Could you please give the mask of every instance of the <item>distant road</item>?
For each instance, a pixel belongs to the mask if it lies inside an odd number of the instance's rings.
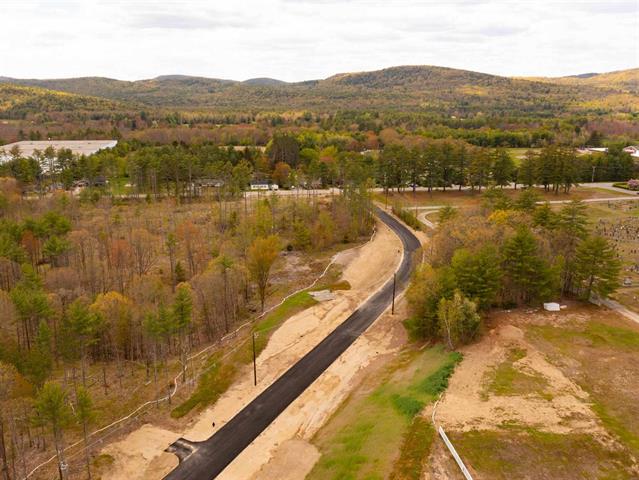
[[[427,226],[427,227],[435,230],[437,223],[427,219],[427,216],[436,212],[444,206],[440,205],[435,205],[433,206],[422,206],[406,208],[409,210],[418,210],[417,219]],[[634,196],[629,195],[620,197],[593,198],[580,200],[584,203],[601,203],[625,201],[639,201],[639,195]],[[567,204],[572,202],[574,200],[552,200],[550,201],[538,201],[537,204],[543,204],[547,203],[552,204]]]
[[[180,439],[173,444],[173,449],[181,460],[180,464],[164,478],[168,480],[212,480],[228,465],[334,362],[384,311],[391,303],[393,292],[393,282],[391,278],[382,288],[375,293],[328,336],[286,372],[212,436],[203,442],[191,442],[185,439]],[[413,233],[388,213],[378,209],[376,215],[400,237],[404,250],[402,261],[396,273],[398,291],[407,284],[410,277],[412,264],[412,253],[419,248],[420,243]]]

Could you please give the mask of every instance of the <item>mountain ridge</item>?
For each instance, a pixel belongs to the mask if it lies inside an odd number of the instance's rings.
[[[534,115],[556,115],[568,109],[607,109],[615,111],[631,111],[639,108],[638,88],[634,79],[639,73],[637,69],[574,77],[560,77],[555,79],[540,77],[516,78],[438,66],[405,65],[364,72],[339,73],[323,79],[289,83],[276,79],[261,77],[240,81],[184,75],[164,75],[149,79],[129,81],[98,77],[84,77],[48,80],[0,78],[0,84],[12,84],[105,99],[150,108],[205,110],[311,110],[376,109],[437,112],[448,115],[462,115],[487,113],[500,115],[511,109]]]

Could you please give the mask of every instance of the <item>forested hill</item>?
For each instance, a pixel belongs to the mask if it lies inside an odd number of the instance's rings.
[[[353,110],[377,110],[422,111],[448,115],[461,115],[486,114],[490,115],[513,114],[537,116],[547,116],[576,111],[635,111],[639,109],[639,94],[619,79],[625,78],[632,79],[634,70],[613,73],[614,77],[595,75],[588,78],[560,79],[517,79],[448,68],[428,66],[403,66],[368,72],[339,74],[326,79],[294,83],[287,83],[272,79],[260,78],[241,82],[209,78],[172,75],[131,82],[98,77],[49,80],[21,80],[0,77],[0,82],[37,87],[87,96],[98,97],[150,107],[199,110],[203,109],[257,111],[311,110],[316,111]]]
[[[528,80],[560,84],[566,84],[582,86],[592,86],[617,90],[630,93],[639,94],[639,68],[630,69],[606,73],[590,73],[556,78],[540,77],[528,78]]]
[[[79,113],[86,112],[111,112],[126,111],[128,107],[118,102],[109,99],[70,93],[42,88],[0,83],[0,117],[7,118],[21,118],[30,113],[45,112],[64,112],[71,111]]]

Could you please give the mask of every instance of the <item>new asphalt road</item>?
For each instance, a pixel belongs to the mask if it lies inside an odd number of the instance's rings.
[[[170,448],[181,460],[179,465],[165,477],[165,480],[212,480],[230,463],[309,386],[379,317],[392,301],[394,279],[390,279],[385,285],[356,310],[339,326],[312,350],[301,359],[226,424],[208,439],[202,442],[191,442],[185,439],[179,439]],[[378,210],[376,215],[400,237],[404,248],[404,254],[399,268],[396,273],[397,292],[408,282],[411,273],[412,261],[412,254],[420,245],[418,240],[406,227],[384,211]]]

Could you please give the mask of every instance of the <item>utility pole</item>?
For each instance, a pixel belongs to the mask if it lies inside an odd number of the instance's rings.
[[[396,273],[394,273],[393,280],[393,285],[392,304],[392,310],[391,314],[394,315],[395,305],[396,286]]]
[[[256,367],[256,347],[255,340],[256,334],[257,333],[253,332],[252,337],[252,342],[253,360],[253,364],[254,382],[254,386],[258,385],[257,384]]]

